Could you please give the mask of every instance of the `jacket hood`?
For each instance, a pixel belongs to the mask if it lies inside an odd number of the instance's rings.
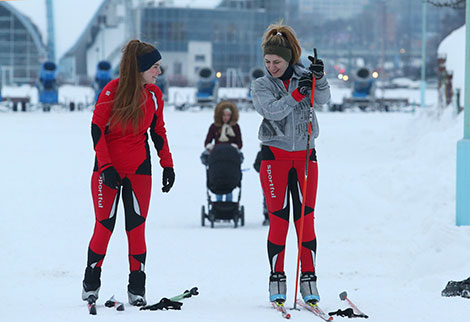
[[[218,104],[217,105],[214,112],[214,124],[217,126],[222,126],[223,124],[222,115],[223,117],[223,110],[227,108],[231,110],[232,114],[231,118],[229,122],[229,125],[233,126],[233,125],[237,124],[239,117],[238,110],[235,104],[229,101],[223,101]]]

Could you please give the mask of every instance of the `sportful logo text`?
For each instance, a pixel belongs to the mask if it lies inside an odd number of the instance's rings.
[[[267,177],[269,182],[269,186],[271,198],[276,198],[275,192],[275,188],[273,183],[272,176],[271,166],[269,163],[267,166]]]
[[[102,191],[103,185],[103,181],[101,176],[99,176],[98,185],[98,206],[99,208],[103,208],[103,196]]]

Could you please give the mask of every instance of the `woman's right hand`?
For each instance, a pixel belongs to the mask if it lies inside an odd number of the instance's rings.
[[[300,78],[298,84],[298,89],[299,93],[305,96],[307,95],[310,90],[311,92],[313,81],[313,77],[312,73],[304,73]]]
[[[116,169],[112,166],[109,167],[102,171],[101,176],[102,179],[104,184],[109,187],[117,190],[121,184],[121,178],[119,174]]]

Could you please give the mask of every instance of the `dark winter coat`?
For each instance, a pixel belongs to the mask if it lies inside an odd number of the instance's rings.
[[[242,140],[240,128],[238,124],[237,124],[239,116],[237,107],[233,102],[225,101],[218,104],[215,109],[214,114],[214,123],[210,127],[207,134],[204,144],[205,147],[214,140],[215,144],[224,143],[233,143],[237,145],[238,149],[242,149]],[[227,107],[232,111],[231,118],[228,124],[230,125],[235,135],[236,136],[232,136],[228,135],[228,142],[222,142],[219,140],[221,135],[221,131],[223,126],[223,112]]]
[[[235,136],[228,136],[229,141],[227,142],[220,142],[219,140],[221,133],[222,127],[218,126],[213,123],[210,127],[207,134],[204,144],[204,146],[206,146],[214,140],[215,144],[226,143],[233,143],[237,145],[238,149],[242,149],[242,141],[240,128],[238,124],[233,125],[232,128],[235,134]]]

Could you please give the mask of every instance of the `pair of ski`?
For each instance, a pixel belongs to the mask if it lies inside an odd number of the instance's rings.
[[[105,306],[109,308],[114,308],[118,311],[123,311],[125,310],[124,305],[123,303],[116,300],[113,295],[110,299],[105,302]],[[89,314],[93,315],[97,315],[96,302],[97,298],[92,295],[88,297],[87,302]]]
[[[344,311],[340,310],[336,312],[331,312],[327,314],[319,307],[318,303],[312,303],[308,302],[306,303],[301,300],[297,300],[297,304],[302,307],[306,309],[325,321],[329,321],[333,320],[333,315],[346,316],[350,318],[368,318],[368,316],[361,311],[348,297],[346,291],[339,294],[340,299],[347,302],[350,308]],[[283,318],[290,319],[291,315],[287,311],[284,305],[284,301],[280,301],[276,302],[272,302],[273,307],[282,314]]]
[[[300,300],[297,300],[297,304],[302,307],[306,309],[322,319],[326,321],[330,321],[333,320],[333,317],[327,315],[318,305],[318,303],[309,303],[311,302],[306,303]],[[283,318],[287,319],[291,319],[291,314],[288,313],[283,301],[274,301],[276,302],[271,302],[273,307],[279,312],[281,312]]]

